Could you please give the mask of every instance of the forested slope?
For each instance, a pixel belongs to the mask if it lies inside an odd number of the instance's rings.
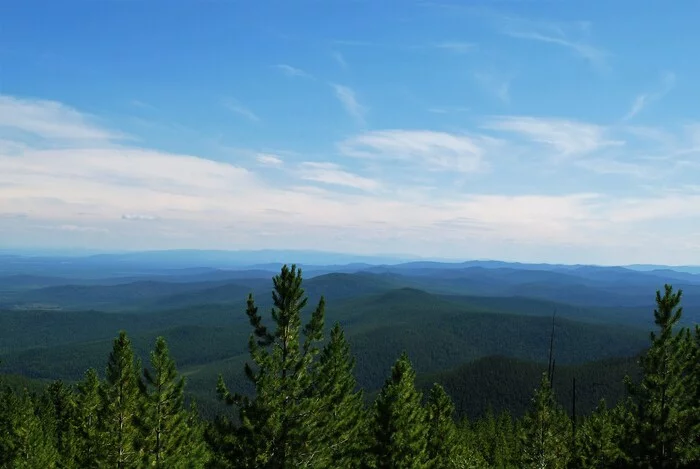
[[[307,304],[300,271],[285,266],[274,280],[272,322],[250,296],[245,310],[252,330],[247,353],[224,360],[218,380],[209,381],[223,404],[237,408],[237,415],[222,411],[212,424],[201,420],[196,409],[185,406],[186,383],[177,371],[165,339],[159,336],[143,369],[138,349],[124,331],[111,343],[104,376],[90,368],[75,387],[57,380],[40,393],[19,390],[16,378],[3,390],[0,408],[0,467],[279,467],[358,468],[378,467],[441,468],[486,467],[696,467],[700,460],[700,327],[679,329],[681,293],[668,286],[656,295],[655,331],[639,359],[613,359],[577,365],[556,365],[578,338],[588,343],[590,331],[600,333],[600,325],[587,324],[580,330],[575,322],[563,321],[553,329],[558,340],[545,374],[543,365],[501,356],[490,356],[456,368],[417,379],[410,356],[430,356],[432,349],[400,354],[377,393],[363,394],[354,375],[355,362],[350,341],[338,322],[327,336],[325,299]],[[432,313],[425,322],[448,316],[454,329],[464,328],[459,318],[477,318],[472,329],[486,333],[496,313]],[[389,309],[397,297],[412,303],[431,296],[425,292],[400,290],[383,294],[377,303]],[[628,396],[612,408],[601,403],[590,413],[599,392]],[[517,316],[522,321],[506,332],[513,337],[532,320],[551,324],[551,318]],[[410,322],[411,314],[395,309],[396,326]],[[231,379],[232,369],[245,369],[247,385]],[[578,381],[576,398],[566,392],[569,379]],[[420,332],[401,331],[411,339],[399,346],[415,344]],[[460,413],[471,416],[470,421],[455,421],[455,401]],[[615,384],[614,375],[628,374],[623,387]],[[173,329],[173,342],[188,329]],[[560,403],[572,402],[572,412],[567,412]],[[484,404],[494,410],[481,418]],[[594,348],[603,346],[609,337],[593,343]],[[526,404],[524,394],[529,387],[531,398]],[[195,373],[183,373],[189,382]]]

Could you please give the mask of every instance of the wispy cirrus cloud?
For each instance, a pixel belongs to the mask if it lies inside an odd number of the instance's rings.
[[[590,153],[605,147],[624,145],[624,140],[610,138],[607,134],[607,129],[603,126],[569,119],[557,118],[540,118],[529,116],[502,116],[491,119],[484,124],[482,128],[517,134],[536,142],[550,147],[557,151],[560,156],[575,156]]]
[[[584,59],[599,70],[605,70],[608,66],[607,62],[610,56],[608,51],[592,44],[589,39],[591,27],[590,23],[584,21],[570,22],[562,22],[540,21],[511,17],[503,17],[499,20],[501,32],[511,37],[550,44],[559,46],[567,49],[576,55]]]
[[[241,104],[237,100],[230,98],[226,98],[223,103],[224,107],[230,111],[243,117],[253,122],[260,122],[261,118],[251,110]]]
[[[381,186],[378,181],[358,175],[342,169],[339,164],[328,162],[305,162],[301,164],[297,174],[302,179],[332,185],[344,186],[365,191],[372,191],[377,189]]]
[[[483,158],[485,144],[494,142],[490,139],[482,138],[475,138],[443,132],[429,131],[416,131],[396,129],[388,130],[367,132],[341,142],[339,146],[341,152],[347,156],[375,160],[381,160],[387,163],[401,161],[417,165],[427,171],[450,171],[464,173],[469,173],[477,171],[483,168],[484,162]]]
[[[510,85],[511,79],[494,73],[479,71],[472,74],[474,78],[482,87],[501,101],[506,104],[510,102]]]
[[[364,125],[365,121],[365,115],[368,109],[360,103],[354,90],[346,86],[337,84],[331,84],[337,98],[341,103],[348,114],[356,120],[359,124]]]
[[[471,108],[464,106],[433,106],[435,107],[428,108],[428,112],[435,114],[445,114],[456,113],[467,112],[471,110]]]
[[[254,151],[245,158],[255,169],[194,155],[165,152],[129,144],[116,145],[110,140],[70,141],[68,146],[38,145],[33,142],[0,146],[0,245],[21,245],[25,240],[50,246],[103,243],[115,249],[190,248],[254,249],[267,247],[306,248],[360,252],[379,250],[419,252],[427,256],[510,257],[523,252],[549,259],[552,251],[566,252],[568,261],[616,263],[633,261],[650,245],[659,245],[649,262],[700,262],[695,239],[700,212],[700,194],[682,186],[698,180],[698,168],[683,168],[683,178],[669,188],[655,182],[655,192],[606,193],[605,187],[538,188],[535,184],[506,193],[499,172],[507,169],[499,161],[515,147],[527,150],[515,171],[523,178],[530,177],[526,159],[548,151],[573,153],[571,168],[587,159],[599,171],[620,171],[616,184],[631,167],[625,165],[648,162],[662,166],[692,159],[698,149],[700,128],[691,125],[671,133],[669,142],[642,139],[624,128],[559,119],[511,116],[494,120],[507,130],[487,129],[499,135],[408,129],[391,129],[362,132],[339,143],[339,152],[350,158],[344,167],[333,161],[295,163],[285,160],[284,174],[257,166]],[[69,130],[72,137],[97,130],[111,136],[120,132],[101,127],[75,109],[62,105],[67,114],[56,116],[61,123],[77,113],[86,128]],[[475,174],[486,184],[457,190],[437,190],[456,174]],[[403,177],[402,167],[433,176],[432,185],[416,186]],[[40,125],[26,120],[15,125],[9,141]],[[653,145],[647,154],[668,159],[640,160],[636,150]],[[625,145],[606,145],[625,135]],[[65,142],[63,131],[52,140]],[[577,144],[564,145],[565,135]]]
[[[630,109],[623,118],[623,120],[628,120],[634,117],[650,104],[662,98],[674,88],[676,79],[674,72],[666,72],[662,75],[661,86],[658,91],[650,93],[650,92],[640,94],[636,96]]]
[[[260,153],[256,155],[256,161],[260,164],[264,166],[273,167],[281,167],[284,165],[284,161],[278,156],[273,154],[265,153]]]
[[[299,77],[313,79],[314,77],[310,74],[300,69],[287,64],[278,64],[274,67],[289,77]]]
[[[346,69],[348,68],[348,64],[344,57],[341,53],[337,51],[332,51],[331,56],[341,68]]]
[[[128,213],[124,214],[120,217],[124,220],[135,221],[155,221],[160,218],[154,215],[134,213]]]
[[[56,143],[101,142],[126,139],[127,135],[120,132],[108,130],[97,123],[97,119],[89,114],[81,113],[61,103],[54,101],[35,99],[23,99],[5,95],[0,95],[0,137],[10,132],[21,133],[21,137],[28,137],[50,139]]]
[[[455,53],[459,54],[463,54],[473,52],[477,48],[476,44],[468,42],[454,41],[447,41],[445,42],[434,43],[433,47]]]

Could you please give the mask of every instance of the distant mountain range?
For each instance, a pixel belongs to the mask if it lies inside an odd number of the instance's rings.
[[[508,262],[495,260],[471,260],[463,261],[439,259],[421,259],[416,256],[404,255],[362,255],[306,250],[173,250],[103,253],[92,254],[80,251],[27,251],[0,250],[0,272],[27,273],[40,270],[46,266],[60,267],[65,272],[87,270],[102,267],[121,267],[122,271],[137,272],[189,269],[193,268],[226,269],[255,269],[275,271],[284,263],[294,263],[313,271],[358,271],[373,266],[392,266],[396,269],[404,270],[427,269],[463,269],[469,267],[479,267],[492,269],[505,268],[511,269],[556,271],[582,269],[625,269],[643,272],[666,271],[700,274],[700,266],[674,266],[639,264],[614,267],[606,266]]]

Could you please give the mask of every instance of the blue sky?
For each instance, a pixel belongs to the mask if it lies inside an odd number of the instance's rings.
[[[0,14],[0,244],[6,247],[83,247],[95,249],[258,248],[318,249],[356,253],[405,253],[429,257],[613,264],[644,262],[700,265],[700,62],[695,61],[700,3],[675,1],[672,9],[657,1],[582,2],[522,0],[486,2],[331,1],[35,1],[3,4]]]

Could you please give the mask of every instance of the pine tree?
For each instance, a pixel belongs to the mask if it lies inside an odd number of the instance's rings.
[[[314,467],[316,455],[320,454],[320,436],[312,423],[320,401],[314,394],[313,361],[319,351],[317,345],[323,338],[325,301],[322,297],[302,332],[301,315],[308,301],[302,286],[302,273],[294,265],[290,268],[285,265],[281,268],[281,273],[273,278],[273,306],[271,314],[276,326],[274,332],[270,332],[263,324],[252,296],[248,297],[247,314],[254,331],[249,340],[249,352],[255,365],[245,364],[245,374],[255,388],[255,395],[252,399],[241,394],[229,392],[220,375],[217,389],[220,397],[229,404],[238,406],[240,425],[235,426],[235,438],[229,438],[228,452],[239,467],[272,468],[289,468]]]
[[[3,417],[0,429],[2,437],[0,441],[0,468],[17,469],[53,468],[58,467],[59,455],[54,443],[52,428],[53,422],[46,419],[47,415],[41,416],[37,413],[38,402],[26,389],[20,395],[7,389],[2,396],[2,413]]]
[[[100,430],[105,439],[99,459],[100,464],[109,467],[115,467],[120,469],[138,467],[139,454],[137,445],[139,433],[136,424],[135,417],[139,409],[139,402],[140,396],[139,385],[138,366],[134,358],[131,342],[124,331],[120,331],[118,338],[114,340],[113,349],[110,354],[106,372],[106,381],[101,389]]]
[[[523,417],[521,434],[522,446],[522,458],[521,467],[526,468],[551,469],[565,468],[569,462],[570,455],[571,423],[567,415],[556,402],[549,378],[545,372],[542,379],[540,386],[536,391],[532,401],[532,409]]]
[[[59,380],[53,383],[46,388],[45,398],[48,402],[54,422],[54,436],[55,444],[60,456],[59,463],[59,467],[74,467],[75,463],[77,446],[77,428],[76,424],[77,410],[75,399],[72,389]]]
[[[316,375],[317,389],[314,391],[320,402],[316,415],[315,423],[320,440],[319,445],[321,452],[318,456],[315,467],[351,468],[358,467],[364,450],[363,439],[367,419],[363,404],[363,395],[361,391],[356,391],[357,384],[353,375],[354,363],[349,346],[340,327],[337,323],[331,331],[330,339],[321,353]]]
[[[76,403],[76,467],[98,467],[98,457],[102,448],[102,442],[105,436],[100,431],[100,426],[98,421],[101,405],[100,389],[101,384],[96,371],[92,368],[87,370],[82,381],[78,383],[75,399]]]
[[[150,357],[152,370],[144,369],[143,374],[144,379],[141,385],[144,398],[141,403],[141,410],[137,419],[142,435],[143,462],[147,467],[166,468],[203,467],[204,461],[191,459],[193,453],[188,454],[188,447],[198,437],[190,427],[189,417],[184,406],[184,378],[179,376],[174,361],[171,357],[164,337],[158,337]]]
[[[688,330],[674,331],[682,315],[681,299],[682,289],[674,293],[672,286],[666,284],[663,296],[657,291],[654,318],[659,331],[650,333],[651,345],[640,361],[643,373],[640,383],[634,384],[628,379],[626,380],[631,398],[631,410],[634,420],[634,438],[629,449],[634,463],[640,467],[664,468],[669,467],[682,467],[682,461],[693,451],[688,445],[697,445],[697,441],[689,441],[686,436],[693,431],[690,425],[693,402],[691,402],[692,375],[689,371],[692,342]]]
[[[688,412],[687,432],[683,446],[685,450],[683,454],[684,463],[688,465],[696,464],[700,465],[700,325],[695,325],[694,332],[694,340],[690,348],[688,372],[689,380],[689,392],[690,400]]]
[[[468,446],[476,447],[484,461],[481,467],[520,468],[520,450],[519,439],[520,429],[516,427],[514,420],[508,411],[501,412],[497,417],[489,405],[485,415],[474,423],[470,437],[472,438]]]
[[[454,405],[451,399],[440,385],[435,382],[429,394],[427,405],[428,431],[427,441],[428,467],[434,469],[443,469],[454,468],[459,455],[457,441],[457,429],[454,420]]]
[[[594,413],[585,418],[576,435],[576,450],[573,456],[575,467],[590,469],[601,469],[621,467],[627,467],[629,463],[621,446],[624,432],[624,422],[616,413],[625,411],[621,406],[616,409],[608,409],[604,400],[602,399]]]
[[[427,466],[427,434],[426,413],[421,404],[422,395],[415,387],[415,374],[407,354],[403,353],[392,368],[391,375],[382,388],[375,402],[371,432],[374,439],[373,444],[368,453],[368,466],[378,469],[421,469]]]
[[[205,438],[206,425],[201,419],[195,402],[192,402],[189,409],[186,414],[186,424],[188,428],[188,438],[182,454],[183,459],[189,462],[188,468],[197,469],[203,467],[208,467],[212,459],[212,455],[210,449],[207,444]]]

